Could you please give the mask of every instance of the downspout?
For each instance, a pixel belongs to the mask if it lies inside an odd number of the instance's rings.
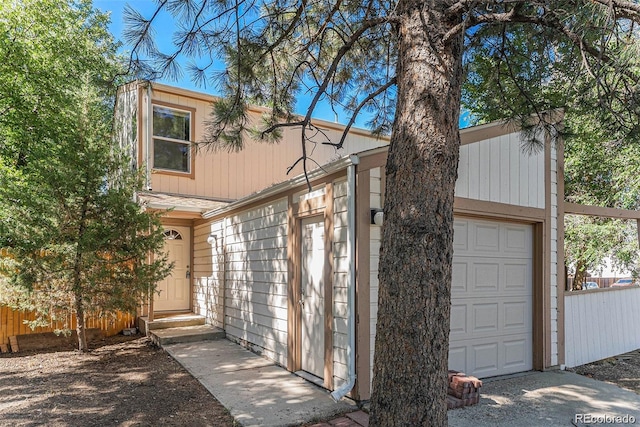
[[[347,219],[348,224],[347,245],[349,276],[347,300],[348,320],[348,379],[342,386],[331,393],[331,397],[337,402],[351,391],[355,385],[356,377],[355,354],[356,343],[355,298],[356,273],[355,268],[356,246],[356,231],[355,227],[356,215],[356,205],[355,201],[356,191],[356,166],[359,162],[359,157],[350,155],[351,163],[347,168]]]
[[[145,144],[145,184],[146,190],[150,191],[152,190],[150,176],[150,140],[152,136],[153,132],[153,106],[151,101],[152,97],[152,88],[150,82],[147,87],[147,108],[146,121]]]

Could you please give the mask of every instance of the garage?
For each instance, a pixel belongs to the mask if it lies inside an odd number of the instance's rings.
[[[533,365],[533,227],[528,224],[492,221],[467,218],[456,218],[454,225],[454,253],[452,279],[451,326],[449,354],[449,368],[482,378],[531,370]]]

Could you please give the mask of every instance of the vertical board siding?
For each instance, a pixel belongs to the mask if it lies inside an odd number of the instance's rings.
[[[288,168],[292,166],[301,155],[300,128],[285,128],[280,144],[271,144],[249,139],[241,152],[217,151],[202,149],[195,154],[195,179],[160,173],[152,173],[152,187],[154,191],[226,199],[237,199],[280,182],[302,173],[302,164],[297,165],[291,172],[287,173]],[[311,152],[311,158],[319,165],[323,165],[352,153],[387,145],[389,141],[359,134],[348,134],[342,149],[338,150],[328,145],[320,144],[328,140],[337,143],[343,135],[341,131],[328,128],[317,134],[314,141],[307,143],[307,152]],[[208,120],[211,109],[211,102],[159,91],[153,91],[153,101],[169,103],[179,106],[195,109],[195,133],[192,137],[195,142],[202,141],[205,130],[204,123]],[[250,120],[258,123],[260,115],[254,112],[249,112]]]
[[[224,275],[226,292],[225,299],[225,328],[228,336],[235,340],[248,343],[252,349],[286,367],[287,357],[287,216],[288,204],[286,198],[266,205],[250,209],[224,219],[225,249],[226,262]]]
[[[205,316],[207,323],[224,329],[223,308],[224,283],[225,266],[223,221],[217,221],[194,228],[194,249],[193,272],[194,276],[193,287],[193,298],[192,305],[194,313]],[[215,236],[213,244],[207,242],[210,235]]]
[[[48,332],[52,332],[66,328],[73,330],[76,328],[76,320],[75,316],[70,309],[66,316],[62,319],[56,322],[51,322],[47,327],[39,327],[32,329],[24,323],[27,321],[31,321],[35,319],[35,314],[31,312],[20,311],[14,310],[6,306],[0,306],[0,345],[7,345],[11,336]],[[86,323],[86,328],[98,328],[102,330],[106,336],[112,336],[120,333],[123,329],[135,327],[135,322],[136,316],[128,313],[117,312],[114,316],[98,317],[100,316],[88,316]]]
[[[633,287],[625,289],[606,290],[591,292],[568,292],[564,297],[565,315],[565,363],[568,368],[581,365],[635,350],[640,348],[640,334],[638,334],[638,325],[640,325],[640,288]]]
[[[347,197],[347,181],[342,180],[333,183],[334,210],[333,215],[334,230],[333,247],[333,273],[334,277],[333,284],[333,384],[343,384],[348,378],[348,320],[347,315],[349,276],[349,257],[347,241],[348,231],[347,208],[348,204]]]
[[[518,132],[505,135],[461,146],[458,174],[455,192],[456,196],[478,200],[497,202],[507,204],[539,208],[544,208],[544,155],[542,151],[529,154],[523,151],[522,144]]]

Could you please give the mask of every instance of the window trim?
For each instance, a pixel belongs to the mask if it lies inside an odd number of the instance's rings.
[[[151,168],[152,173],[173,176],[184,177],[192,179],[195,179],[195,152],[193,149],[193,144],[195,133],[195,121],[196,109],[191,107],[175,104],[157,100],[151,100],[151,117],[150,136],[149,134],[150,142],[149,146],[151,152],[149,156],[150,161],[153,162],[155,146],[154,141],[155,137],[153,133],[153,107],[157,106],[191,114],[190,115],[190,139],[189,143],[190,153],[190,168],[189,172],[183,172],[169,169],[157,168],[153,163]],[[179,143],[179,140],[175,140],[171,138],[159,137],[163,140]]]

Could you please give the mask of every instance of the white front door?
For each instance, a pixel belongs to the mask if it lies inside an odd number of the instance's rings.
[[[190,229],[187,227],[167,227],[165,231],[165,245],[164,249],[169,258],[169,262],[174,262],[174,267],[170,275],[162,281],[158,282],[156,292],[154,299],[154,311],[167,311],[190,310],[190,276],[191,272],[190,257]]]
[[[316,217],[302,220],[301,265],[302,322],[301,345],[302,350],[301,361],[301,369],[320,378],[324,378],[324,335],[325,331],[324,322],[324,263],[325,259],[324,246],[324,218]]]

